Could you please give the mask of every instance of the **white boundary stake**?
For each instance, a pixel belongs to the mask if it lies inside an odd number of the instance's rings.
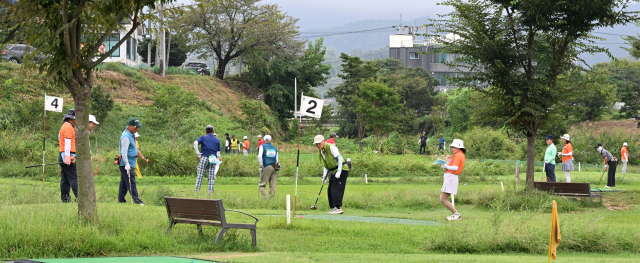
[[[367,174],[365,174],[365,183],[368,184]]]
[[[286,195],[286,211],[287,225],[289,225],[291,224],[291,220],[290,201],[290,195]]]
[[[454,196],[452,193],[451,195],[452,204],[455,208],[455,203]]]
[[[579,161],[579,172],[581,172],[581,163]]]
[[[504,186],[502,180],[501,182],[501,186],[503,193],[504,191]]]

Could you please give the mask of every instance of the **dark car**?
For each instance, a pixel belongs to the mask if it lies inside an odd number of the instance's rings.
[[[24,63],[24,56],[34,51],[34,48],[28,45],[22,44],[13,44],[15,45],[10,45],[1,50],[2,54],[0,57],[1,60],[16,63]],[[38,52],[31,57],[32,61],[40,62],[44,60],[46,56]]]
[[[209,69],[207,64],[202,62],[188,62],[183,65],[183,68],[190,69],[196,73],[196,74],[205,75],[209,75],[211,74],[210,69]]]

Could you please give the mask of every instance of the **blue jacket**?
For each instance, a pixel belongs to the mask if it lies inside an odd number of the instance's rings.
[[[135,168],[136,163],[137,159],[138,151],[135,144],[135,137],[133,133],[131,133],[128,129],[123,132],[123,133],[120,139],[119,148],[119,153],[121,153],[122,152],[121,143],[124,138],[128,138],[129,140],[129,145],[127,151],[127,156],[122,156],[122,158],[127,158],[128,162],[131,167],[131,168]],[[119,164],[119,166],[125,166],[125,164],[122,160]]]
[[[263,162],[263,166],[266,167],[270,165],[272,165],[276,163],[277,150],[275,146],[274,146],[270,143],[266,143],[262,145],[263,149],[263,156],[262,154]]]

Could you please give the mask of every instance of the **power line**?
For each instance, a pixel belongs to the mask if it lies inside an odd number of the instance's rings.
[[[310,36],[301,36],[307,38],[319,37],[332,36],[349,34],[362,33],[385,32],[379,30],[394,30],[393,27],[385,27],[383,28],[370,29],[354,31],[338,32],[330,33],[332,32],[323,32],[327,34],[321,35],[317,35],[321,33],[319,32],[312,32],[314,33],[306,32],[302,32],[301,35],[306,34],[313,34]]]

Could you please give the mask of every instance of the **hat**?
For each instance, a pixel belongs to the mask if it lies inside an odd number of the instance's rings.
[[[627,142],[625,142],[624,141],[623,146],[628,146]]]
[[[270,135],[265,135],[264,137],[264,141],[269,142],[272,140],[272,139]]]
[[[217,137],[217,133],[214,133],[213,136],[216,137]]]
[[[422,134],[425,134],[427,132],[423,131]]]
[[[229,134],[227,133],[225,133],[225,136],[229,136]]]
[[[137,132],[135,133],[134,134],[134,135],[136,138],[140,136]]]
[[[545,139],[546,140],[553,139],[553,136],[551,135],[547,135]]]
[[[314,144],[318,144],[324,141],[324,137],[322,135],[318,135],[314,137]]]
[[[63,118],[66,119],[71,119],[75,120],[75,109],[70,109],[68,114],[64,114]]]
[[[568,134],[564,134],[562,137],[562,139],[564,139],[568,141],[570,141],[570,136]]]
[[[443,136],[442,132],[440,135],[441,136]]]
[[[451,145],[449,146],[452,147],[457,148],[462,150],[464,154],[465,152],[466,154],[466,150],[465,148],[462,140],[458,139],[454,139]]]
[[[595,146],[596,149],[603,146],[601,143],[597,143],[596,148]]]
[[[248,140],[248,137],[246,136],[243,137],[244,140]]]
[[[128,125],[133,126],[137,128],[139,128],[143,126],[141,125],[139,120],[136,118],[131,118],[128,123]]]
[[[235,137],[235,135],[232,135],[232,137]]]
[[[329,137],[332,138],[339,138],[339,135],[338,137],[336,133],[331,133]]]
[[[260,138],[263,136],[259,135],[256,137]]]
[[[95,124],[99,125],[101,123],[97,122],[97,121],[94,115],[89,115],[89,122],[95,123]]]

